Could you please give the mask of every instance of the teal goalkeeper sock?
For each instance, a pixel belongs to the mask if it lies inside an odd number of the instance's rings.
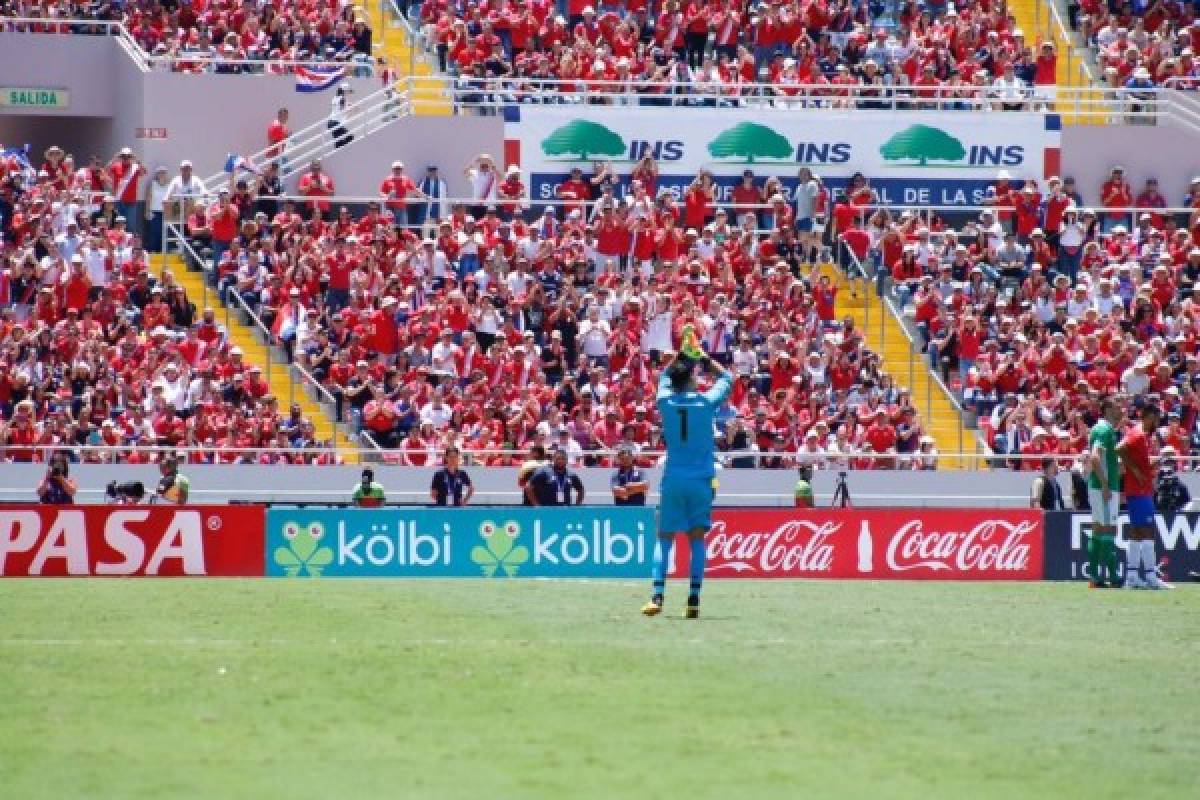
[[[652,571],[652,579],[653,593],[657,595],[664,594],[666,576],[671,560],[671,554],[674,541],[674,537],[660,537],[656,542]]]
[[[699,597],[703,580],[706,560],[706,547],[703,537],[690,539],[690,579],[689,596]]]

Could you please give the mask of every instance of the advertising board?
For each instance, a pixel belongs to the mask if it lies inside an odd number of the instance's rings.
[[[449,509],[415,508],[350,509],[272,508],[266,514],[266,575],[284,577],[458,577],[519,578],[537,577],[640,578],[648,576],[653,552],[654,508],[574,507],[537,508],[516,506]]]
[[[631,108],[628,113],[614,115],[609,107],[519,105],[505,113],[506,159],[518,163],[527,176],[532,203],[550,199],[573,167],[580,167],[589,178],[595,162],[611,162],[623,179],[620,194],[628,190],[628,173],[645,154],[654,157],[660,170],[658,185],[681,194],[702,168],[710,171],[722,189],[721,202],[730,202],[730,194],[745,169],[753,171],[760,182],[768,175],[780,176],[790,193],[799,166],[809,166],[832,189],[842,188],[854,172],[866,174],[883,204],[979,205],[1001,169],[1019,182],[1027,178],[1041,179],[1058,172],[1062,125],[1057,115],[1020,112],[986,114],[948,111],[911,112],[807,109],[794,113],[732,108],[716,113],[704,108]]]
[[[1041,511],[981,509],[866,508],[862,509],[714,509],[713,527],[707,537],[706,577],[718,578],[840,578],[926,580],[1040,580],[1043,568]],[[682,538],[675,548],[673,575],[686,575],[687,547]]]
[[[0,576],[261,576],[263,572],[264,510],[256,506],[57,506],[33,505],[0,507]]]
[[[1066,512],[1047,512],[1045,526],[1045,579],[1050,580],[1088,579],[1086,546],[1092,527],[1090,514]],[[1166,580],[1188,580],[1190,572],[1200,572],[1200,513],[1188,512],[1171,515],[1156,515],[1155,522],[1157,533],[1155,548],[1160,560],[1165,559],[1164,570]],[[1123,551],[1126,545],[1125,530],[1129,518],[1123,514],[1118,519],[1117,545]],[[1124,560],[1123,553],[1120,558],[1123,570]]]

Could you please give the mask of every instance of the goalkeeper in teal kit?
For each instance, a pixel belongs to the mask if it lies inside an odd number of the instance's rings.
[[[704,538],[710,528],[713,496],[712,481],[715,475],[714,419],[716,411],[730,392],[733,380],[727,370],[708,359],[696,345],[694,335],[686,330],[681,354],[664,369],[658,386],[657,401],[666,449],[666,460],[661,479],[658,536],[654,553],[652,598],[642,609],[643,615],[654,616],[662,611],[667,573],[675,534],[686,531],[690,544],[690,589],[684,616],[691,620],[699,617],[699,598],[703,579],[706,554]],[[705,392],[697,391],[695,373],[703,365],[716,373],[716,382]]]

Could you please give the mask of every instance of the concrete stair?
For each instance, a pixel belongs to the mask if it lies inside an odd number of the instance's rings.
[[[159,256],[162,272],[171,272],[177,281],[185,287],[188,297],[199,309],[208,306],[218,309],[217,317],[226,327],[230,343],[242,348],[244,361],[260,367],[273,395],[278,399],[281,412],[285,413],[292,402],[299,403],[305,417],[312,421],[318,441],[333,441],[337,447],[339,456],[347,463],[359,463],[357,454],[344,449],[355,444],[348,427],[335,423],[332,404],[319,402],[298,372],[291,368],[282,349],[270,346],[254,325],[243,319],[241,313],[229,308],[223,308],[216,290],[205,285],[204,274],[198,270],[189,270],[181,256],[174,254]]]
[[[853,317],[856,327],[863,330],[867,347],[880,355],[883,369],[891,375],[897,385],[908,388],[926,434],[933,436],[939,453],[979,453],[975,432],[966,428],[962,416],[930,372],[926,355],[913,350],[900,322],[889,312],[875,295],[873,285],[861,279],[849,280],[843,272],[830,263],[819,266],[821,274],[829,275],[839,289],[835,305],[838,318]],[[943,456],[939,461],[939,469],[964,469],[973,467],[973,462],[967,459]]]
[[[452,103],[441,93],[446,84],[446,79],[435,74],[436,71],[417,42],[412,41],[405,26],[391,12],[390,4],[385,0],[366,0],[371,20],[379,21],[376,36],[377,54],[383,57],[400,78],[411,79],[406,85],[410,83],[414,100],[413,113],[420,115],[450,116],[452,112]]]
[[[1103,94],[1080,68],[1081,61],[1091,57],[1085,53],[1085,48],[1077,47],[1071,32],[1067,31],[1065,37],[1063,30],[1051,20],[1049,8],[1057,0],[1010,0],[1007,6],[1009,13],[1015,17],[1019,26],[1026,34],[1025,38],[1034,48],[1035,54],[1041,42],[1048,39],[1054,42],[1058,56],[1056,72],[1057,84],[1060,88],[1073,89],[1072,96],[1061,100],[1057,107],[1061,114],[1063,124],[1090,125],[1101,125],[1106,123],[1106,119],[1097,113],[1083,114],[1078,112],[1087,108],[1095,109],[1095,105],[1104,99]],[[1060,10],[1060,15],[1065,25],[1067,18],[1065,8]],[[1084,105],[1082,109],[1075,101],[1076,97]],[[1070,52],[1074,54],[1072,61],[1066,56]]]

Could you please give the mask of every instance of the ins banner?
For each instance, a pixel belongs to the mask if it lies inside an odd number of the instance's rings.
[[[701,169],[710,170],[723,190],[721,201],[727,202],[744,169],[753,171],[760,181],[767,176],[780,176],[790,192],[799,166],[808,166],[832,188],[842,188],[853,173],[865,173],[885,204],[978,205],[1001,169],[1009,172],[1014,180],[1042,179],[1058,171],[1062,127],[1058,115],[1034,113],[890,112],[818,110],[782,113],[730,108],[719,113],[693,108],[633,108],[616,115],[603,107],[522,105],[505,114],[506,159],[520,164],[528,178],[532,201],[553,199],[555,187],[577,166],[590,178],[594,162],[609,162],[624,177],[645,154],[654,157],[660,169],[659,186],[681,193]],[[627,176],[620,191],[629,191]]]

